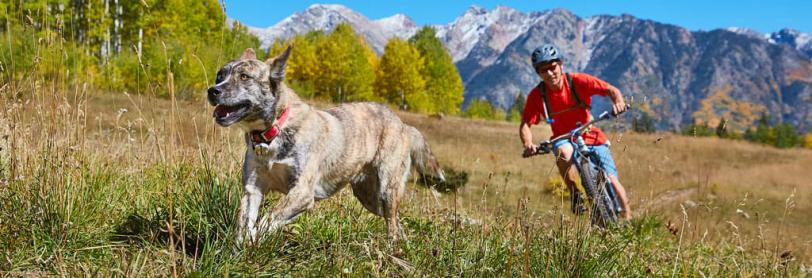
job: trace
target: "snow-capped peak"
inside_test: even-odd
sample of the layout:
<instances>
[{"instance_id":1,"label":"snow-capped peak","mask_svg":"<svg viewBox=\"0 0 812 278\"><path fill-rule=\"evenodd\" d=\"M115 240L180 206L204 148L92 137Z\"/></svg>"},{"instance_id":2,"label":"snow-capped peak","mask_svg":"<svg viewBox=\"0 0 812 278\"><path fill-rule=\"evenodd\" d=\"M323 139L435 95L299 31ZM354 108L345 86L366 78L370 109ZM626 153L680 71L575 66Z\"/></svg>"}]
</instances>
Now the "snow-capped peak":
<instances>
[{"instance_id":1,"label":"snow-capped peak","mask_svg":"<svg viewBox=\"0 0 812 278\"><path fill-rule=\"evenodd\" d=\"M735 33L747 36L752 38L763 39L769 39L770 35L761 33L752 29L740 27L738 27L732 26L734 27L729 27L724 29L724 30Z\"/></svg>"},{"instance_id":2,"label":"snow-capped peak","mask_svg":"<svg viewBox=\"0 0 812 278\"><path fill-rule=\"evenodd\" d=\"M338 4L314 4L310 6L305 10L320 10L333 11L341 13L356 13L356 12L350 9L345 6Z\"/></svg>"},{"instance_id":3,"label":"snow-capped peak","mask_svg":"<svg viewBox=\"0 0 812 278\"><path fill-rule=\"evenodd\" d=\"M415 34L417 30L417 26L411 18L405 15L401 14L396 14L389 17L378 19L373 22L386 34L393 34L398 37L403 38L408 38Z\"/></svg>"},{"instance_id":4,"label":"snow-capped peak","mask_svg":"<svg viewBox=\"0 0 812 278\"><path fill-rule=\"evenodd\" d=\"M526 14L505 6L498 6L493 10L489 11L474 4L466 10L463 14L447 25L439 26L437 34L445 43L451 54L454 61L458 61L468 56L471 51L481 40L485 36L490 36L485 43L498 52L501 52L507 44L529 28L532 18Z\"/></svg>"},{"instance_id":5,"label":"snow-capped peak","mask_svg":"<svg viewBox=\"0 0 812 278\"><path fill-rule=\"evenodd\" d=\"M313 4L303 11L295 13L276 24L265 29L249 27L249 31L256 35L262 43L261 47L268 48L275 40L285 39L314 30L331 31L341 23L348 23L358 35L362 35L373 49L378 53L382 53L388 39L394 36L407 38L415 33L417 28L413 21L407 16L400 14L378 20L373 21L345 6L336 4Z\"/></svg>"}]
</instances>

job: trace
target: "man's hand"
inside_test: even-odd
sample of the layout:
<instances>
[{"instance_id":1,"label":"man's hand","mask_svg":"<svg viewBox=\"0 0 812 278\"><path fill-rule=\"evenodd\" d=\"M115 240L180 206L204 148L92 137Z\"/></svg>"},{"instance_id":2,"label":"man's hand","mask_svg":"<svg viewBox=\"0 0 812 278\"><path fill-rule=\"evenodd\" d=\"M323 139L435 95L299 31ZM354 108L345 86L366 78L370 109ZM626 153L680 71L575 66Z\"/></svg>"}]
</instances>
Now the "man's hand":
<instances>
[{"instance_id":1,"label":"man's hand","mask_svg":"<svg viewBox=\"0 0 812 278\"><path fill-rule=\"evenodd\" d=\"M526 121L522 121L520 125L520 132L519 132L522 143L524 147L524 151L522 157L526 158L531 156L536 153L536 147L533 143L532 134L530 126Z\"/></svg>"},{"instance_id":2,"label":"man's hand","mask_svg":"<svg viewBox=\"0 0 812 278\"><path fill-rule=\"evenodd\" d=\"M613 111L613 115L616 116L624 112L628 109L623 96L619 89L611 85L610 85L606 92L608 97L610 98L613 103L612 109Z\"/></svg>"},{"instance_id":3,"label":"man's hand","mask_svg":"<svg viewBox=\"0 0 812 278\"><path fill-rule=\"evenodd\" d=\"M524 151L522 155L522 157L526 158L532 156L536 154L537 150L537 146L533 145L534 144L524 145Z\"/></svg>"},{"instance_id":4,"label":"man's hand","mask_svg":"<svg viewBox=\"0 0 812 278\"><path fill-rule=\"evenodd\" d=\"M617 116L626 111L628 108L625 102L621 97L620 99L616 101L613 105L612 110L613 108L613 115Z\"/></svg>"}]
</instances>

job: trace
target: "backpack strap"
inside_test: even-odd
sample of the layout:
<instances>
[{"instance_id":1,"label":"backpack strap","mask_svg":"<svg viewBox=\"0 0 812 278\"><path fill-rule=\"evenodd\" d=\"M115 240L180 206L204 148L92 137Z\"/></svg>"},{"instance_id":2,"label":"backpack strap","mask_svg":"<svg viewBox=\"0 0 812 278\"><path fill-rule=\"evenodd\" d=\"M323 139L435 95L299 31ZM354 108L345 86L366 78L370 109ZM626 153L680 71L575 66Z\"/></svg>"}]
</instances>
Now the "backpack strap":
<instances>
[{"instance_id":1,"label":"backpack strap","mask_svg":"<svg viewBox=\"0 0 812 278\"><path fill-rule=\"evenodd\" d=\"M546 87L542 79L537 86L539 89L539 93L540 91L543 101L543 106L544 116L547 123L550 124L553 122L552 116L548 110L549 105L546 91Z\"/></svg>"},{"instance_id":2,"label":"backpack strap","mask_svg":"<svg viewBox=\"0 0 812 278\"><path fill-rule=\"evenodd\" d=\"M553 112L548 110L549 104L547 96L546 87L544 84L543 80L537 85L543 99L544 110L544 114L545 118L548 123L552 123L554 120L551 118L554 116L571 110L580 108L583 109L591 110L591 106L582 101L577 92L571 76L569 73L565 73L565 74L571 94L576 101L576 105L573 106L560 111Z\"/></svg>"},{"instance_id":3,"label":"backpack strap","mask_svg":"<svg viewBox=\"0 0 812 278\"><path fill-rule=\"evenodd\" d=\"M571 76L570 73L565 73L567 80L569 85L570 91L577 103L577 106L589 110L591 110L591 106L582 101L577 93L576 88L574 84Z\"/></svg>"}]
</instances>

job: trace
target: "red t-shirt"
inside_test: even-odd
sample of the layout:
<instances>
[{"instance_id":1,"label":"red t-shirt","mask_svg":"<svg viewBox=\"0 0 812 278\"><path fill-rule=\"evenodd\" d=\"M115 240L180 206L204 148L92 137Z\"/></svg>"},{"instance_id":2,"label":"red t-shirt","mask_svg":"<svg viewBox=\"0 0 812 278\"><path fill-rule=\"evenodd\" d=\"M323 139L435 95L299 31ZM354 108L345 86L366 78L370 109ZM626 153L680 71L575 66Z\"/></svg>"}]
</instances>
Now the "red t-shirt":
<instances>
[{"instance_id":1,"label":"red t-shirt","mask_svg":"<svg viewBox=\"0 0 812 278\"><path fill-rule=\"evenodd\" d=\"M552 138L566 133L575 128L577 122L584 124L588 123L591 118L589 110L579 107L575 109L571 109L573 106L577 106L577 101L572 95L566 76L562 74L562 81L563 85L561 90L556 91L547 86L546 91L548 103L548 113L552 115L553 122L551 126L553 133ZM570 73L573 82L579 97L586 104L590 106L592 102L591 97L594 95L606 96L606 92L609 88L609 84L591 75L583 73ZM545 120L543 105L544 101L541 95L539 88L535 87L528 95L523 115L523 120L533 126ZM605 144L607 139L604 133L596 127L592 127L588 133L582 134L586 144L591 145L598 145ZM557 114L556 113L567 109L571 110Z\"/></svg>"}]
</instances>

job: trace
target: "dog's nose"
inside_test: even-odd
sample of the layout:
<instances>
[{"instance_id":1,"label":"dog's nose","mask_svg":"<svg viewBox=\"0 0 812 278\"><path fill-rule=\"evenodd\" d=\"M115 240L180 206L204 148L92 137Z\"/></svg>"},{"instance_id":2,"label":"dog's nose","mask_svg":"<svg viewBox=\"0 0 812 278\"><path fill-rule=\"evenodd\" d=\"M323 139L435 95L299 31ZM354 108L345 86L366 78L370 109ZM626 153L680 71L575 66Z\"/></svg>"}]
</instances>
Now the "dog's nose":
<instances>
[{"instance_id":1,"label":"dog's nose","mask_svg":"<svg viewBox=\"0 0 812 278\"><path fill-rule=\"evenodd\" d=\"M210 97L212 96L216 96L222 93L217 89L214 87L212 87L208 89L208 93Z\"/></svg>"}]
</instances>

